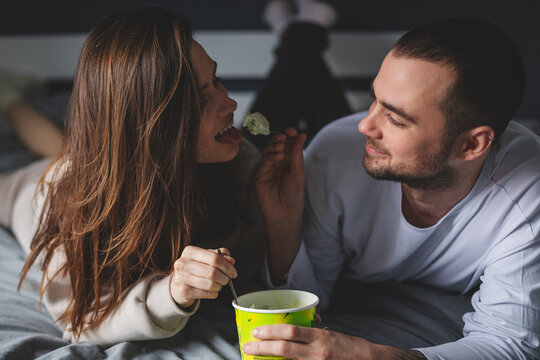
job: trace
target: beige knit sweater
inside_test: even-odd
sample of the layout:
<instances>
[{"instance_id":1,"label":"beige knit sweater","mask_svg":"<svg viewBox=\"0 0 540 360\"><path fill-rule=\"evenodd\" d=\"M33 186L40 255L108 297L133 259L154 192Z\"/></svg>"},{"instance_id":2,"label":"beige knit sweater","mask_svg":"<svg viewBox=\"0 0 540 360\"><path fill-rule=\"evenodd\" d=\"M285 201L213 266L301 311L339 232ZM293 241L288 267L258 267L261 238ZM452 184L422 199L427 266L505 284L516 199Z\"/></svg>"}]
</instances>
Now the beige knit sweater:
<instances>
[{"instance_id":1,"label":"beige knit sweater","mask_svg":"<svg viewBox=\"0 0 540 360\"><path fill-rule=\"evenodd\" d=\"M132 340L145 340L163 338L173 336L185 327L190 316L194 315L198 308L198 301L192 311L187 312L178 307L170 294L169 285L172 276L165 277L155 274L147 275L129 288L119 306L99 327L84 331L79 339L75 339L69 328L69 324L57 320L66 309L71 297L70 278L66 275L51 277L65 261L65 255L59 250L50 265L46 274L49 285L44 294L44 301L47 308L64 332L64 338L73 342L86 341L108 344ZM212 243L197 244L206 248L227 247L236 260L235 267L244 269L237 280L240 294L260 287L260 270L262 266L266 241L262 216L257 204L254 185L254 171L260 159L259 151L251 144L245 141L241 143L239 155L229 163L237 177L241 190L241 203L249 214L253 214L252 221L248 224L238 220L234 233L226 238ZM44 205L44 195L40 192L36 193L37 183L49 164L50 158L32 164L13 173L0 176L0 224L10 229L18 240L24 250L28 254L32 239L37 229L39 217Z\"/></svg>"}]
</instances>

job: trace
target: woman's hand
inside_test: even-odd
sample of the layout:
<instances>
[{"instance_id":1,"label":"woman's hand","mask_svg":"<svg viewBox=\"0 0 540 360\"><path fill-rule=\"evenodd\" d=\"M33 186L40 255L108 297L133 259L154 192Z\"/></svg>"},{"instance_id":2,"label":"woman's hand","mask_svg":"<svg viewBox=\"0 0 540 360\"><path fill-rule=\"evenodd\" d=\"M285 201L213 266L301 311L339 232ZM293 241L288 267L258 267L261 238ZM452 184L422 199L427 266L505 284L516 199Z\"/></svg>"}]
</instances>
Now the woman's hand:
<instances>
[{"instance_id":1,"label":"woman's hand","mask_svg":"<svg viewBox=\"0 0 540 360\"><path fill-rule=\"evenodd\" d=\"M235 261L230 255L229 251L225 248L220 248L222 256L218 255L217 250L208 250L193 246L187 246L183 251L180 258L174 262L174 271L171 282L170 287L171 294L176 303L182 308L186 308L192 305L196 299L215 299L222 287L228 283L229 279L237 277L237 272L233 265Z\"/></svg>"},{"instance_id":2,"label":"woman's hand","mask_svg":"<svg viewBox=\"0 0 540 360\"><path fill-rule=\"evenodd\" d=\"M261 165L256 178L258 200L265 219L269 242L268 251L268 256L271 273L274 281L281 282L297 252L300 244L300 234L304 204L304 194L305 178L302 149L306 138L306 134L300 134L293 128L287 128L284 134L280 134L273 137L263 152Z\"/></svg>"}]
</instances>

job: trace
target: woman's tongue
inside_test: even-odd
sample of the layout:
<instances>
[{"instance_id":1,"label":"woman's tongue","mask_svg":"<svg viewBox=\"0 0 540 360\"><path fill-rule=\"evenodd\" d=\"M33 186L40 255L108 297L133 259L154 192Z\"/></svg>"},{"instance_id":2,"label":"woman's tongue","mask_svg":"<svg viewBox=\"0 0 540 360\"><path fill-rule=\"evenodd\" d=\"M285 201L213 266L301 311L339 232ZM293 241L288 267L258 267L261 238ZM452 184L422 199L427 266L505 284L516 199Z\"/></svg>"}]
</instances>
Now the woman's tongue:
<instances>
[{"instance_id":1,"label":"woman's tongue","mask_svg":"<svg viewBox=\"0 0 540 360\"><path fill-rule=\"evenodd\" d=\"M217 135L215 139L220 142L225 143L239 143L242 139L242 135L241 131L240 131L233 126L228 130L221 134Z\"/></svg>"}]
</instances>

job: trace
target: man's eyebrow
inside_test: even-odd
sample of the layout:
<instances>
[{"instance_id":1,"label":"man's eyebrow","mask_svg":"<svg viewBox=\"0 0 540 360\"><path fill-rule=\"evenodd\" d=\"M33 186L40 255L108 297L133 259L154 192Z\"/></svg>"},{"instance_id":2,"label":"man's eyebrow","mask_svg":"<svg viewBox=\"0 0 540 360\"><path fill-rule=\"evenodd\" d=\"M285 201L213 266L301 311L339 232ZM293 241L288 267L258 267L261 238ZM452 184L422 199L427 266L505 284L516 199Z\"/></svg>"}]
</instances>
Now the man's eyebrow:
<instances>
[{"instance_id":1,"label":"man's eyebrow","mask_svg":"<svg viewBox=\"0 0 540 360\"><path fill-rule=\"evenodd\" d=\"M209 86L209 83L206 83L202 85L199 89L199 91L201 91L205 89ZM215 76L217 69L217 63L214 61L212 61L214 65L213 77L214 76Z\"/></svg>"},{"instance_id":2,"label":"man's eyebrow","mask_svg":"<svg viewBox=\"0 0 540 360\"><path fill-rule=\"evenodd\" d=\"M400 108L387 103L383 101L381 101L381 105L387 109L393 112L406 119L412 123L416 124L418 123L416 119L410 115L407 114L404 110Z\"/></svg>"},{"instance_id":3,"label":"man's eyebrow","mask_svg":"<svg viewBox=\"0 0 540 360\"><path fill-rule=\"evenodd\" d=\"M418 121L412 116L408 114L401 108L397 106L392 105L384 101L380 101L381 105L385 108L395 113L404 118L412 123L417 124L418 124ZM373 84L373 80L370 85L370 89L371 95L375 100L377 99L375 95Z\"/></svg>"},{"instance_id":4,"label":"man's eyebrow","mask_svg":"<svg viewBox=\"0 0 540 360\"><path fill-rule=\"evenodd\" d=\"M373 99L376 99L374 89L373 87L374 79L370 82L370 94Z\"/></svg>"}]
</instances>

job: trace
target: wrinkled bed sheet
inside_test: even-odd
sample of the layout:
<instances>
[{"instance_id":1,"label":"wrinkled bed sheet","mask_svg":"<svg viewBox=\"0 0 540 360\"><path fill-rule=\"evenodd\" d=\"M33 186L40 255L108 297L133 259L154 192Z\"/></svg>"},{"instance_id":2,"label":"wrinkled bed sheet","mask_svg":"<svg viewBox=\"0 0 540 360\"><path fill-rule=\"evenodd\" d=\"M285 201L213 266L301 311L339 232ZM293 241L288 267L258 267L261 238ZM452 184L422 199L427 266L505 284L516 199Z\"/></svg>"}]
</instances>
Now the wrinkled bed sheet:
<instances>
[{"instance_id":1,"label":"wrinkled bed sheet","mask_svg":"<svg viewBox=\"0 0 540 360\"><path fill-rule=\"evenodd\" d=\"M196 315L192 317L184 330L172 338L152 341L124 342L108 347L92 343L70 344L62 339L61 331L43 305L39 310L39 298L38 291L41 272L35 268L24 283L20 292L16 290L20 271L24 262L24 254L11 234L0 227L0 359L7 359L217 359L240 359L235 328L234 313L230 307L215 301L206 301ZM389 284L359 285L350 283L340 285L336 303L330 313L323 316L324 326L350 334L362 336L372 341L407 348L428 346L461 338L461 315L470 309L469 300L464 296L442 293L436 290L407 284Z\"/></svg>"}]
</instances>

